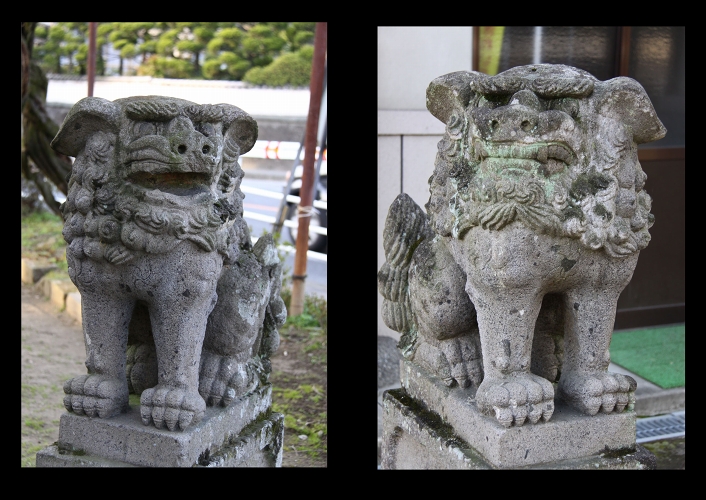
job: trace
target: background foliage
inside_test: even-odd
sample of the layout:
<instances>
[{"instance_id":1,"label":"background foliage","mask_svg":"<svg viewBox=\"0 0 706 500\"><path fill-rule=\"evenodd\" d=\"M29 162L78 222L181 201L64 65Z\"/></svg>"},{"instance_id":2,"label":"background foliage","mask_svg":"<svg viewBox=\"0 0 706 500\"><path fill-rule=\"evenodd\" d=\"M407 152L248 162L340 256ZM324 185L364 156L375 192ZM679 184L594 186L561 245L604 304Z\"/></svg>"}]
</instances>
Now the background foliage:
<instances>
[{"instance_id":1,"label":"background foliage","mask_svg":"<svg viewBox=\"0 0 706 500\"><path fill-rule=\"evenodd\" d=\"M308 86L311 77L315 23L193 22L106 22L96 24L96 76L122 76L137 75L181 79L235 80L268 87ZM52 150L49 145L60 127L48 115L46 110L47 74L85 75L87 71L89 36L89 23L70 22L22 22L22 131L21 135L22 199L23 214L42 209L42 198L50 210L60 216L60 206L53 196L55 190L67 195L67 177L71 169L71 159Z\"/></svg>"},{"instance_id":2,"label":"background foliage","mask_svg":"<svg viewBox=\"0 0 706 500\"><path fill-rule=\"evenodd\" d=\"M135 75L182 79L240 80L258 85L273 86L307 86L310 80L315 23L282 23L168 22L154 23L136 22L97 23L96 38L96 74L102 76L114 74L122 76ZM85 75L87 70L89 31L88 23L37 23L34 39L33 59L45 73ZM117 66L108 65L108 55L113 53L118 60ZM127 60L137 61L136 69L127 70Z\"/></svg>"}]
</instances>

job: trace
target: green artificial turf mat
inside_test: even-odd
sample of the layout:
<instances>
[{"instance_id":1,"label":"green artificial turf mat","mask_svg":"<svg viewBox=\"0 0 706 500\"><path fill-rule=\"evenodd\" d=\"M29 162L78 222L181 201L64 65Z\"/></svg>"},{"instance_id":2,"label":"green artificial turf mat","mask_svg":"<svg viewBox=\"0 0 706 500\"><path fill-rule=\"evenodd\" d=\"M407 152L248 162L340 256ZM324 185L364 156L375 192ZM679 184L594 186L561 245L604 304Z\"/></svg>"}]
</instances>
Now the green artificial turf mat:
<instances>
[{"instance_id":1,"label":"green artificial turf mat","mask_svg":"<svg viewBox=\"0 0 706 500\"><path fill-rule=\"evenodd\" d=\"M611 361L616 364L665 389L670 388L685 386L685 324L634 330L614 331L610 347Z\"/></svg>"}]
</instances>

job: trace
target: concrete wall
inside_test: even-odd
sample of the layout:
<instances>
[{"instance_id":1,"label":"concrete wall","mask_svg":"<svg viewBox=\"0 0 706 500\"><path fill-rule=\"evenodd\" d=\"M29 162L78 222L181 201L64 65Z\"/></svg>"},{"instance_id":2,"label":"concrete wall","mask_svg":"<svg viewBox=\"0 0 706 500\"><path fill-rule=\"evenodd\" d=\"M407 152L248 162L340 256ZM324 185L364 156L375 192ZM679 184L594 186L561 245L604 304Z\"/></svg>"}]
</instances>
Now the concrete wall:
<instances>
[{"instance_id":1,"label":"concrete wall","mask_svg":"<svg viewBox=\"0 0 706 500\"><path fill-rule=\"evenodd\" d=\"M471 69L472 57L472 27L378 27L378 217L377 226L378 270L384 262L382 235L389 206L398 194L406 191L422 208L428 200L428 178L432 175L437 143L441 138L445 127L426 110L426 88L433 79L447 73ZM378 335L387 335L399 340L399 334L386 327L381 318L382 296L378 294Z\"/></svg>"}]
</instances>

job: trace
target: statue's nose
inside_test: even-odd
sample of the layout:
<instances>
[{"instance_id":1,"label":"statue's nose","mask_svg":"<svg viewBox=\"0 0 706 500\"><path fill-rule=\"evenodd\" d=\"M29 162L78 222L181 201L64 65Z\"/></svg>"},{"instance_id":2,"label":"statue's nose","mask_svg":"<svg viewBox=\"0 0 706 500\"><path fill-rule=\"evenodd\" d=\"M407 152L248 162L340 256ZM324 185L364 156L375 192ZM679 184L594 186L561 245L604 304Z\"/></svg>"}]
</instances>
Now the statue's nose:
<instances>
[{"instance_id":1,"label":"statue's nose","mask_svg":"<svg viewBox=\"0 0 706 500\"><path fill-rule=\"evenodd\" d=\"M539 100L535 94L528 90L521 90L513 95L506 106L502 106L494 109L489 115L487 124L491 139L495 141L514 141L521 140L528 135L531 135L536 128L538 123L539 114L541 107Z\"/></svg>"},{"instance_id":2,"label":"statue's nose","mask_svg":"<svg viewBox=\"0 0 706 500\"><path fill-rule=\"evenodd\" d=\"M212 148L205 136L195 131L192 133L181 134L172 141L173 149L180 155L190 154L201 155L199 154L207 155L211 155Z\"/></svg>"},{"instance_id":3,"label":"statue's nose","mask_svg":"<svg viewBox=\"0 0 706 500\"><path fill-rule=\"evenodd\" d=\"M538 113L534 110L522 105L509 105L495 110L490 114L488 126L490 134L491 140L496 141L513 141L522 140L525 136L530 135L537 125L538 121Z\"/></svg>"}]
</instances>

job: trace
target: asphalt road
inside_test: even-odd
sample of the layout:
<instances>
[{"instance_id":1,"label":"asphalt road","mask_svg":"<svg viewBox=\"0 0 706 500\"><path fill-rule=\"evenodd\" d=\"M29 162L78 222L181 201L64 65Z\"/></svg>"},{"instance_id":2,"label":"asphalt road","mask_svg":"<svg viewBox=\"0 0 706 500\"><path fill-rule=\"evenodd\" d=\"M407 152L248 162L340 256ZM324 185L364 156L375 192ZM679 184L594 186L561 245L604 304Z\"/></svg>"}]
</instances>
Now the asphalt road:
<instances>
[{"instance_id":1,"label":"asphalt road","mask_svg":"<svg viewBox=\"0 0 706 500\"><path fill-rule=\"evenodd\" d=\"M244 209L246 213L246 220L251 230L251 236L259 237L266 231L271 233L273 229L272 223L248 217L248 212L263 216L275 218L279 208L279 200L263 195L245 192ZM321 254L309 252L307 262L305 286L305 293L327 297L327 267L326 254ZM242 183L243 188L250 187L275 193L281 193L284 187L284 182L276 180L248 179L247 174ZM284 264L284 271L291 275L294 268L294 252L288 252ZM282 241L289 241L289 231L285 228L282 235ZM294 250L290 246L289 250Z\"/></svg>"}]
</instances>

